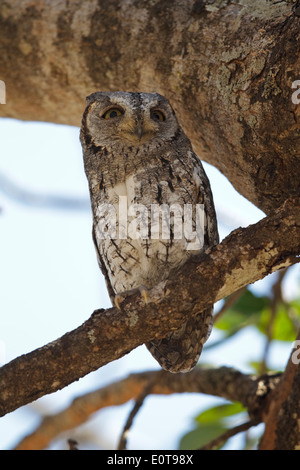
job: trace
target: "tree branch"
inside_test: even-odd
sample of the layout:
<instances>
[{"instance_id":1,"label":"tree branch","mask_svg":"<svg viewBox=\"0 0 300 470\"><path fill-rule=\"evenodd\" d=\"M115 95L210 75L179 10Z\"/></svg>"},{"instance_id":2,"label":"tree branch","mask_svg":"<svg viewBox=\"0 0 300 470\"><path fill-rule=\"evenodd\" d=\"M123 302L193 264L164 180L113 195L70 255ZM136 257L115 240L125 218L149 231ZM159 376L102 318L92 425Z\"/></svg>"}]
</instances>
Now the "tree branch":
<instances>
[{"instance_id":1,"label":"tree branch","mask_svg":"<svg viewBox=\"0 0 300 470\"><path fill-rule=\"evenodd\" d=\"M227 430L219 436L211 441L200 448L197 450L212 450L215 448L217 448L230 438L238 434L238 433L246 431L252 427L260 423L257 420L253 419Z\"/></svg>"},{"instance_id":2,"label":"tree branch","mask_svg":"<svg viewBox=\"0 0 300 470\"><path fill-rule=\"evenodd\" d=\"M19 203L24 205L42 208L45 209L51 209L71 211L86 211L90 210L90 201L86 198L80 198L48 194L44 194L28 190L16 183L4 174L0 172L0 192L3 192L6 196Z\"/></svg>"},{"instance_id":3,"label":"tree branch","mask_svg":"<svg viewBox=\"0 0 300 470\"><path fill-rule=\"evenodd\" d=\"M133 407L128 417L123 430L119 441L118 450L126 450L128 434L131 427L134 419L144 402L146 397L151 393L153 388L155 384L160 382L160 376L165 371L161 370L149 380L142 391L137 398Z\"/></svg>"},{"instance_id":4,"label":"tree branch","mask_svg":"<svg viewBox=\"0 0 300 470\"><path fill-rule=\"evenodd\" d=\"M132 399L138 399L145 391L152 394L167 395L175 393L202 393L222 397L232 401L239 401L248 409L250 414L256 416L250 420L252 424L261 418L262 406L268 393L279 380L272 377L257 378L226 367L222 367L217 369L204 369L196 368L188 374L172 374L165 371L154 371L132 374L124 379L74 399L70 406L56 415L46 416L34 432L26 437L16 446L14 450L37 450L46 448L53 439L59 434L80 425L88 420L92 413L109 406L119 406ZM261 394L262 384L268 384L263 395Z\"/></svg>"},{"instance_id":5,"label":"tree branch","mask_svg":"<svg viewBox=\"0 0 300 470\"><path fill-rule=\"evenodd\" d=\"M0 400L0 415L3 415L44 395L60 389L109 362L121 357L140 345L152 339L164 337L171 329L179 327L187 315L196 314L208 306L246 285L264 277L270 273L299 261L300 245L300 204L298 200L289 200L272 215L251 226L233 231L222 243L199 255L193 257L171 278L160 283L149 291L149 304L145 305L140 296L136 294L122 302L122 312L115 308L95 311L83 325L41 348L20 357L3 366L0 370L1 393Z\"/></svg>"},{"instance_id":6,"label":"tree branch","mask_svg":"<svg viewBox=\"0 0 300 470\"><path fill-rule=\"evenodd\" d=\"M299 425L300 419L300 378L299 353L293 350L291 354L285 371L278 385L268 397L264 413L265 431L262 439L260 443L260 450L300 450L300 429ZM300 331L297 338L298 342L296 348L299 349L300 335Z\"/></svg>"},{"instance_id":7,"label":"tree branch","mask_svg":"<svg viewBox=\"0 0 300 470\"><path fill-rule=\"evenodd\" d=\"M228 178L238 191L268 214L292 194L299 194L300 176L299 143L299 107L291 97L298 91L292 87L294 82L300 79L300 65L299 46L300 37L299 18L294 1L260 0L226 0L173 0L166 1L102 0L86 2L62 0L56 3L43 0L11 0L0 4L0 32L1 78L6 84L6 104L0 107L1 115L18 119L50 121L79 126L87 95L97 90L157 91L170 99L182 126L191 140L198 156L219 168Z\"/></svg>"}]
</instances>

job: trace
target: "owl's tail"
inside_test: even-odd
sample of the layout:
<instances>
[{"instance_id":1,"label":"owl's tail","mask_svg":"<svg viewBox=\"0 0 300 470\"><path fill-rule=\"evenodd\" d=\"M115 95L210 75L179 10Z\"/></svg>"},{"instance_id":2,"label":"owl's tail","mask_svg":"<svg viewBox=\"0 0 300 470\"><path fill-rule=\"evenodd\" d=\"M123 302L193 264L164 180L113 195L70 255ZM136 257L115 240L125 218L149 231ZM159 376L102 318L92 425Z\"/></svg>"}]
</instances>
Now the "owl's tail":
<instances>
[{"instance_id":1,"label":"owl's tail","mask_svg":"<svg viewBox=\"0 0 300 470\"><path fill-rule=\"evenodd\" d=\"M212 306L196 316L190 317L188 321L182 325L180 329L171 332L164 338L146 343L148 349L156 360L158 361L162 368L173 373L184 372L188 372L196 366L204 345L210 334L212 327Z\"/></svg>"}]
</instances>

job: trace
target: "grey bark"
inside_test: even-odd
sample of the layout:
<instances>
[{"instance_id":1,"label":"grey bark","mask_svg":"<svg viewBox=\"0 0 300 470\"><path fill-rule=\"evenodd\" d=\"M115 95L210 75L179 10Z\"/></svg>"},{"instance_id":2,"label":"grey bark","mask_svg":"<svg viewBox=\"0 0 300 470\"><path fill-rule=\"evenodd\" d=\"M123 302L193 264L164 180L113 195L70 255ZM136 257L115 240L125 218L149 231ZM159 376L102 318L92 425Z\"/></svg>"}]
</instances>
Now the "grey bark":
<instances>
[{"instance_id":1,"label":"grey bark","mask_svg":"<svg viewBox=\"0 0 300 470\"><path fill-rule=\"evenodd\" d=\"M87 94L97 90L157 91L169 98L199 157L217 166L229 179L238 191L268 214L290 195L300 193L299 114L300 106L292 102L292 83L300 77L300 57L299 52L300 22L298 1L249 0L229 1L214 0L159 1L135 0L46 1L12 0L0 3L0 35L1 79L7 83L7 105L1 105L1 115L26 120L39 120L79 125Z\"/></svg>"}]
</instances>

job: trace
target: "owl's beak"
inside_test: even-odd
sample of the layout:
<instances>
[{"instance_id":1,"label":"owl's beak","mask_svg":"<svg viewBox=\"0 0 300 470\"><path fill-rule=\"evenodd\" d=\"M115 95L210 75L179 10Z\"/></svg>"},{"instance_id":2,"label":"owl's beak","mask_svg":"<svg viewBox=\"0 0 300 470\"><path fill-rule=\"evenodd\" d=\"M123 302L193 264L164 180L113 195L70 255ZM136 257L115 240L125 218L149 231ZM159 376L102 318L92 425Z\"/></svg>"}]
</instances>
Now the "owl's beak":
<instances>
[{"instance_id":1,"label":"owl's beak","mask_svg":"<svg viewBox=\"0 0 300 470\"><path fill-rule=\"evenodd\" d=\"M143 128L142 124L138 124L135 129L135 133L140 141L141 137L142 139L143 133Z\"/></svg>"}]
</instances>

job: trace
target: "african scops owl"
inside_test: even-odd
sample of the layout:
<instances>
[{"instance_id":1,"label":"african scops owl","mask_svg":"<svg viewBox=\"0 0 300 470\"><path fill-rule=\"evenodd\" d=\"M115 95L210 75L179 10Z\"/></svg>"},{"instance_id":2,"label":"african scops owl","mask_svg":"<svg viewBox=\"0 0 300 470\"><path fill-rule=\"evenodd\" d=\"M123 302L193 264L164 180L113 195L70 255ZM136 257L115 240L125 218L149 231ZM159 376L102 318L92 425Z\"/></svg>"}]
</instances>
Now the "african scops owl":
<instances>
[{"instance_id":1,"label":"african scops owl","mask_svg":"<svg viewBox=\"0 0 300 470\"><path fill-rule=\"evenodd\" d=\"M96 92L87 97L87 105L83 117L80 137L83 149L85 171L88 179L93 216L93 237L100 267L104 275L111 300L119 309L121 297L138 288L146 296L147 290L164 280L190 257L208 247L218 243L218 233L214 205L209 182L199 159L194 152L189 140L178 123L174 112L167 99L156 93ZM162 367L170 372L187 372L195 366L211 329L212 317L212 307L185 321L179 330L172 331L163 339L151 341L145 345Z\"/></svg>"}]
</instances>

